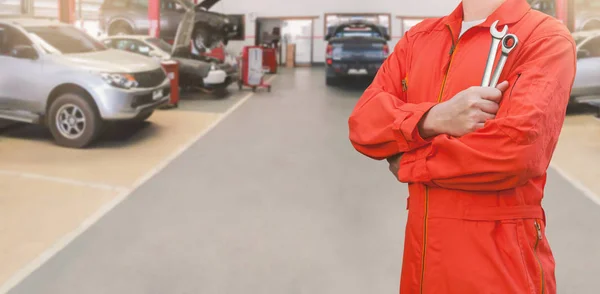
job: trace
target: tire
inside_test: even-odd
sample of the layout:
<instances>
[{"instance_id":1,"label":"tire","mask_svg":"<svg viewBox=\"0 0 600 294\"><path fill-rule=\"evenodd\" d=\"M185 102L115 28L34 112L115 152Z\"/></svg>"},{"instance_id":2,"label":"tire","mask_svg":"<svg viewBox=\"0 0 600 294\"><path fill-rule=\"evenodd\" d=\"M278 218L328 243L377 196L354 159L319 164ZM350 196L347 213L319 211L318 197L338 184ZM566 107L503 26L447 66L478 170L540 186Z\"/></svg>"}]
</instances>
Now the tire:
<instances>
[{"instance_id":1,"label":"tire","mask_svg":"<svg viewBox=\"0 0 600 294\"><path fill-rule=\"evenodd\" d=\"M67 93L58 97L50 106L46 122L55 141L58 145L70 148L83 148L87 146L95 140L101 132L103 122L95 106L86 99L84 95L77 93Z\"/></svg>"},{"instance_id":2,"label":"tire","mask_svg":"<svg viewBox=\"0 0 600 294\"><path fill-rule=\"evenodd\" d=\"M215 39L215 34L210 26L204 23L197 23L194 28L192 35L192 42L195 48L198 52L203 53L208 49L212 49L217 43Z\"/></svg>"},{"instance_id":3,"label":"tire","mask_svg":"<svg viewBox=\"0 0 600 294\"><path fill-rule=\"evenodd\" d=\"M122 35L132 35L133 33L133 29L128 23L124 22L120 22L113 24L110 28L108 34L109 36Z\"/></svg>"}]
</instances>

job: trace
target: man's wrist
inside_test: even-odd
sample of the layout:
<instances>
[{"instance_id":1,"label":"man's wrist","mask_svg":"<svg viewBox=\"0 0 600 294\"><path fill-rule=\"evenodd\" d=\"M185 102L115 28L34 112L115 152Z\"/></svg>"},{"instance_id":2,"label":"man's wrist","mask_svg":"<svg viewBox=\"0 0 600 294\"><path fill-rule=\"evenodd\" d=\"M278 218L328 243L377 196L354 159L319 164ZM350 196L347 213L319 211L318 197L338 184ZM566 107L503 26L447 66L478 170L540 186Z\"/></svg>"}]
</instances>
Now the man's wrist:
<instances>
[{"instance_id":1,"label":"man's wrist","mask_svg":"<svg viewBox=\"0 0 600 294\"><path fill-rule=\"evenodd\" d=\"M421 119L418 124L418 130L420 135L423 139L427 139L436 136L440 133L437 126L435 116L434 114L436 106L433 106L429 111L425 113Z\"/></svg>"}]
</instances>

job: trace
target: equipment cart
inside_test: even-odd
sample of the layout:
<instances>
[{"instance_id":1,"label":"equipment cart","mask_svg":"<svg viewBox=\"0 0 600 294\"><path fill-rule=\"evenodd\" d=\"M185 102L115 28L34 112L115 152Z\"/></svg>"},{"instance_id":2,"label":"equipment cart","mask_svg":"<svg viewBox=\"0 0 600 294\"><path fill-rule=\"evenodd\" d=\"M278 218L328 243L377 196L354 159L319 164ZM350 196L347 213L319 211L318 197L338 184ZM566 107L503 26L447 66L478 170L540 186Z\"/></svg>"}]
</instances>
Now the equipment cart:
<instances>
[{"instance_id":1,"label":"equipment cart","mask_svg":"<svg viewBox=\"0 0 600 294\"><path fill-rule=\"evenodd\" d=\"M238 81L238 86L241 91L245 87L250 87L254 93L259 88L266 88L269 93L271 90L271 85L266 83L264 80L264 74L262 57L263 57L262 47L258 46L245 46L241 57L239 60L238 64L240 72L240 78Z\"/></svg>"}]
</instances>

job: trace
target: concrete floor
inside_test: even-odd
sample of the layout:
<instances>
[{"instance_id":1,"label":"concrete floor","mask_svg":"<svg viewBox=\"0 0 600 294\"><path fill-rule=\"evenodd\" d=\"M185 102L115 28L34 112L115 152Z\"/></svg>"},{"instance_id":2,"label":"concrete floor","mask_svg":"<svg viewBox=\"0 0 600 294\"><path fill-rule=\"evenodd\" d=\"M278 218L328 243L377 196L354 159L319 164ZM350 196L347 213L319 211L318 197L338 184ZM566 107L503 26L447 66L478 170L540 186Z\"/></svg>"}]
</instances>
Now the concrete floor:
<instances>
[{"instance_id":1,"label":"concrete floor","mask_svg":"<svg viewBox=\"0 0 600 294\"><path fill-rule=\"evenodd\" d=\"M169 157L186 147L224 115L227 110L240 102L247 93L237 93L226 100L214 100L210 96L194 94L186 99L186 107L164 111L158 111L149 119L150 123L135 125L111 125L96 144L85 150L78 150L63 148L54 145L48 130L42 127L22 124L0 123L0 230L0 286L31 262L36 262L36 257L47 253L51 247L61 243L66 237L85 229L86 223L94 220L96 214L108 209L124 197L159 166L169 161Z\"/></svg>"},{"instance_id":2,"label":"concrete floor","mask_svg":"<svg viewBox=\"0 0 600 294\"><path fill-rule=\"evenodd\" d=\"M258 293L358 293L397 293L405 222L406 187L396 182L384 163L368 160L354 151L347 140L347 117L361 92L361 85L348 88L325 88L322 68L286 71L275 80L272 94L258 93L143 185L136 189L122 202L17 286L10 293L86 294L103 293ZM600 208L556 172L550 169L545 205L548 218L548 235L558 264L557 273L559 293L595 294L600 287L600 236L596 227L600 222ZM113 182L128 186L109 177Z\"/></svg>"}]
</instances>

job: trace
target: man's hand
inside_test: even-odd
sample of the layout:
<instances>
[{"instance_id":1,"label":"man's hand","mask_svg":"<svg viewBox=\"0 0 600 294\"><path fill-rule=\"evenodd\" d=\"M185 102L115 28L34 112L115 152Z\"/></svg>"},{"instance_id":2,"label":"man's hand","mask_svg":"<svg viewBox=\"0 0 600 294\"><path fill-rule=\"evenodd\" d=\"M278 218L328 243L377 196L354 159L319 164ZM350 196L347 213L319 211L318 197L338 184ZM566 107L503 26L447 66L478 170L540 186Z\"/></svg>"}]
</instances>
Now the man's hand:
<instances>
[{"instance_id":1,"label":"man's hand","mask_svg":"<svg viewBox=\"0 0 600 294\"><path fill-rule=\"evenodd\" d=\"M485 87L472 87L459 93L448 101L439 104L433 107L422 119L419 124L419 130L420 134L423 138L427 138L435 136L439 134L447 134L456 137L462 136L482 128L487 120L494 118L499 108L499 103L503 94L508 89L509 83L506 81L497 85L497 88Z\"/></svg>"},{"instance_id":2,"label":"man's hand","mask_svg":"<svg viewBox=\"0 0 600 294\"><path fill-rule=\"evenodd\" d=\"M395 155L388 158L387 159L387 160L389 164L389 169L397 180L398 178L398 174L400 165L400 161L402 154L402 153Z\"/></svg>"}]
</instances>

